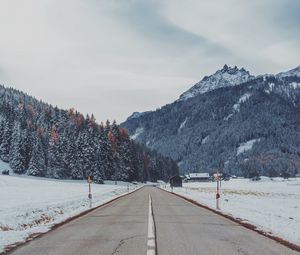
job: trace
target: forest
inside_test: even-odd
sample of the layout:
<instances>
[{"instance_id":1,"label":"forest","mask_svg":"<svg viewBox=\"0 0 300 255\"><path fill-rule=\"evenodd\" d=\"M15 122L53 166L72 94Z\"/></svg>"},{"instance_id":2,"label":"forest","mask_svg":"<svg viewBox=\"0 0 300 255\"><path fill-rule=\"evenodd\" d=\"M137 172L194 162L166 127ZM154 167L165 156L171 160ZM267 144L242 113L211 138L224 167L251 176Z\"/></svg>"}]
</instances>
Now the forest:
<instances>
[{"instance_id":1,"label":"forest","mask_svg":"<svg viewBox=\"0 0 300 255\"><path fill-rule=\"evenodd\" d=\"M98 124L93 115L84 116L74 109L63 110L38 100L18 90L0 85L0 159L8 163L15 174L24 174L35 176L63 179L84 179L91 175L95 183L103 183L103 180L144 181L168 180L169 177L178 173L178 166L172 159L131 140L126 130L119 127L115 121Z\"/></svg>"}]
</instances>

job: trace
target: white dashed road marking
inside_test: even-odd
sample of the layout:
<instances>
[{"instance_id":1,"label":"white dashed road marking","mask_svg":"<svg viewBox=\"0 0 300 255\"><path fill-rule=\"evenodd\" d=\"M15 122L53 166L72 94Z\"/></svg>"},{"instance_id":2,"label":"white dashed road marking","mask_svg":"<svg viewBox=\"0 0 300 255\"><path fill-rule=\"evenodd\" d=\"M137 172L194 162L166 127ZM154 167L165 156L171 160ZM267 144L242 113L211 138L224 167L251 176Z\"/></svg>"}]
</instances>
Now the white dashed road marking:
<instances>
[{"instance_id":1,"label":"white dashed road marking","mask_svg":"<svg viewBox=\"0 0 300 255\"><path fill-rule=\"evenodd\" d=\"M152 210L152 200L150 194L149 195L149 205L148 222L148 233L147 250L147 255L155 255L156 253L156 248L155 235L155 231L154 220Z\"/></svg>"}]
</instances>

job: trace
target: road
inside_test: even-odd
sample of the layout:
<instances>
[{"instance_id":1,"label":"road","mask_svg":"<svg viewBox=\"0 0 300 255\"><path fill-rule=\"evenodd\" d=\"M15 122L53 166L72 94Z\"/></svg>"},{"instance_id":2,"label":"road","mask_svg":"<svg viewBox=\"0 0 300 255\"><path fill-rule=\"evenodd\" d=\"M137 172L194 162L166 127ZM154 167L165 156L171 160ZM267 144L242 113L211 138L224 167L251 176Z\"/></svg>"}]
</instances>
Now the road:
<instances>
[{"instance_id":1,"label":"road","mask_svg":"<svg viewBox=\"0 0 300 255\"><path fill-rule=\"evenodd\" d=\"M145 187L129 195L119 199L82 217L68 223L14 250L11 254L17 255L117 255L154 254L155 249L151 246L156 244L157 254L162 255L226 255L241 254L245 255L270 254L274 255L295 254L300 254L274 241L227 219L190 203L174 195L153 187ZM148 235L151 222L149 206L149 196L152 201L152 209L156 230L156 241Z\"/></svg>"}]
</instances>

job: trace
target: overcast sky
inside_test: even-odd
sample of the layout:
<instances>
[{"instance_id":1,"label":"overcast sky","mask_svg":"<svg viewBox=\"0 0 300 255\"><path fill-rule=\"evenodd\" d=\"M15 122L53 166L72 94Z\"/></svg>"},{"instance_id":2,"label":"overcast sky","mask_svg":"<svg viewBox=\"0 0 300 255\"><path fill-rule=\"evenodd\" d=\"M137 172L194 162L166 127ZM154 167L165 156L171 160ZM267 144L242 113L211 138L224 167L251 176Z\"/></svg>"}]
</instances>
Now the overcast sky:
<instances>
[{"instance_id":1,"label":"overcast sky","mask_svg":"<svg viewBox=\"0 0 300 255\"><path fill-rule=\"evenodd\" d=\"M103 0L0 0L0 83L22 90L42 100L65 109L72 107L83 113L94 113L99 122L108 119L122 122L134 111L152 110L175 100L181 94L204 76L214 72L225 64L243 66L253 74L275 73L293 68L300 64L300 0L253 0L249 1L233 0Z\"/></svg>"}]
</instances>

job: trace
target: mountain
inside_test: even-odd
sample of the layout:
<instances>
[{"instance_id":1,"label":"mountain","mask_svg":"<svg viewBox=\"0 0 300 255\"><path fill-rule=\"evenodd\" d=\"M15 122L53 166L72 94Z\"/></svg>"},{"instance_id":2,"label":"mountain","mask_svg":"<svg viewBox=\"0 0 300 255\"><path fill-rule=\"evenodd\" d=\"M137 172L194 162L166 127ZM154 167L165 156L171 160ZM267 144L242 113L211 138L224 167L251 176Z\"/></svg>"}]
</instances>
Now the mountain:
<instances>
[{"instance_id":1,"label":"mountain","mask_svg":"<svg viewBox=\"0 0 300 255\"><path fill-rule=\"evenodd\" d=\"M270 176L293 175L300 172L300 85L299 68L276 75L263 75L254 77L242 68L223 66L225 67L209 77L205 78L182 95L180 99L155 111L143 114L136 118L126 120L121 126L127 130L133 139L174 159L178 164L181 172L212 172L217 169L227 173L248 176L262 174Z\"/></svg>"},{"instance_id":2,"label":"mountain","mask_svg":"<svg viewBox=\"0 0 300 255\"><path fill-rule=\"evenodd\" d=\"M278 77L285 77L292 76L296 76L300 77L300 66L299 66L295 68L286 72L282 72L276 75Z\"/></svg>"},{"instance_id":3,"label":"mountain","mask_svg":"<svg viewBox=\"0 0 300 255\"><path fill-rule=\"evenodd\" d=\"M15 174L23 174L64 179L84 179L90 176L99 183L107 179L129 181L154 181L158 179L166 180L171 176L178 173L177 165L173 160L130 140L128 133L114 122L112 124L108 121L104 124L98 124L93 115L85 117L73 109L63 110L40 101L20 91L0 85L0 161L8 162L10 167Z\"/></svg>"},{"instance_id":4,"label":"mountain","mask_svg":"<svg viewBox=\"0 0 300 255\"><path fill-rule=\"evenodd\" d=\"M128 119L133 119L138 118L142 116L143 116L143 115L148 113L148 111L146 112L141 112L143 113L137 112L133 112L131 116L128 117Z\"/></svg>"},{"instance_id":5,"label":"mountain","mask_svg":"<svg viewBox=\"0 0 300 255\"><path fill-rule=\"evenodd\" d=\"M222 69L217 71L213 74L209 76L205 76L201 81L197 83L191 88L187 91L182 94L178 100L178 101L185 100L210 91L213 90L223 87L233 86L250 80L254 78L254 76L250 75L249 71L247 71L243 68L239 69L236 65L234 68L229 67L225 64L223 68Z\"/></svg>"}]
</instances>

